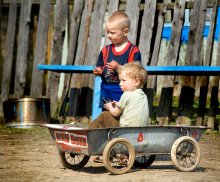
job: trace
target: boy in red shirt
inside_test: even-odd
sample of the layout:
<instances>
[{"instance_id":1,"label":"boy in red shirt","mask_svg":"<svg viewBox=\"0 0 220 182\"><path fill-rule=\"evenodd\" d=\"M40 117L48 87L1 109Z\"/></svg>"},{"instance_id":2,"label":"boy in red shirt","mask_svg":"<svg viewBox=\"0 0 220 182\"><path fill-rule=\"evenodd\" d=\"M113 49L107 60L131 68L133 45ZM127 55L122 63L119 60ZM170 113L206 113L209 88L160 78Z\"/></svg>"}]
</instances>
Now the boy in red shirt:
<instances>
[{"instance_id":1,"label":"boy in red shirt","mask_svg":"<svg viewBox=\"0 0 220 182\"><path fill-rule=\"evenodd\" d=\"M101 86L100 99L99 107L104 109L104 100L119 101L120 98L123 92L120 88L119 84L119 80L117 71L120 66L125 64L134 60L137 61L141 61L141 55L139 50L136 45L134 45L129 41L127 36L130 29L130 21L127 15L122 11L116 11L109 17L106 23L106 30L109 40L113 43L106 46L102 49L99 55L97 62L96 67L93 71L94 75L101 76L102 80Z\"/></svg>"}]
</instances>

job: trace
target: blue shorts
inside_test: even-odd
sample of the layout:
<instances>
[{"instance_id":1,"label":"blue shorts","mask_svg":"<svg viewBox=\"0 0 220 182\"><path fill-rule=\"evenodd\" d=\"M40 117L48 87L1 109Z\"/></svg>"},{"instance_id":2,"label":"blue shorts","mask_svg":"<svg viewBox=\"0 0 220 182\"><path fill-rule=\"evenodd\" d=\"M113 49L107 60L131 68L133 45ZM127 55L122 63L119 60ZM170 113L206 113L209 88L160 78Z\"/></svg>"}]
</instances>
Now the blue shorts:
<instances>
[{"instance_id":1,"label":"blue shorts","mask_svg":"<svg viewBox=\"0 0 220 182\"><path fill-rule=\"evenodd\" d=\"M119 84L115 84L103 83L102 81L101 85L100 100L99 106L100 108L104 108L104 104L103 97L105 100L118 101L119 101L121 96L123 93L123 92L120 87Z\"/></svg>"}]
</instances>

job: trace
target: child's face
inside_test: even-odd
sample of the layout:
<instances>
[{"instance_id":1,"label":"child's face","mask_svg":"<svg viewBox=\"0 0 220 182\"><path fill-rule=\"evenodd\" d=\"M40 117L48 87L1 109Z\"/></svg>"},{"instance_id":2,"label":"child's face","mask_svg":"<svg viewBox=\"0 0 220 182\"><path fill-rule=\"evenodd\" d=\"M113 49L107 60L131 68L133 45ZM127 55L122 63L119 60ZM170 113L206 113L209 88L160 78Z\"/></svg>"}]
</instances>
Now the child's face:
<instances>
[{"instance_id":1,"label":"child's face","mask_svg":"<svg viewBox=\"0 0 220 182\"><path fill-rule=\"evenodd\" d=\"M140 82L139 79L130 78L126 73L127 72L123 71L119 74L120 83L120 85L119 83L121 89L123 92L128 91L133 91L137 89Z\"/></svg>"},{"instance_id":2,"label":"child's face","mask_svg":"<svg viewBox=\"0 0 220 182\"><path fill-rule=\"evenodd\" d=\"M116 44L116 45L121 43L125 40L127 40L128 28L122 28L119 24L118 22L108 22L106 25L106 29L107 35L109 39L112 43L112 44Z\"/></svg>"}]
</instances>

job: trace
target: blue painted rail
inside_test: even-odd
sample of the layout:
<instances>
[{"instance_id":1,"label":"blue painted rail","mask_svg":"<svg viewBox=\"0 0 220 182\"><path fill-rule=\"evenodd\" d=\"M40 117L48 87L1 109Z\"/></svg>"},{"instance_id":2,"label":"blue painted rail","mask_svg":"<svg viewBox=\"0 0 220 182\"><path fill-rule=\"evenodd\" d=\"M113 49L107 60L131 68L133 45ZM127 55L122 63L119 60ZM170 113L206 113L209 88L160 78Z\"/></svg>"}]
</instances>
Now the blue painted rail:
<instances>
[{"instance_id":1,"label":"blue painted rail","mask_svg":"<svg viewBox=\"0 0 220 182\"><path fill-rule=\"evenodd\" d=\"M149 75L180 75L191 76L195 75L210 76L219 76L220 74L220 66L146 66L145 68L148 72ZM83 66L63 65L38 65L37 69L41 70L68 73L92 73L94 66ZM92 118L93 120L103 111L99 108L100 90L100 85L101 81L100 77L95 77L94 90L94 94L92 107Z\"/></svg>"},{"instance_id":2,"label":"blue painted rail","mask_svg":"<svg viewBox=\"0 0 220 182\"><path fill-rule=\"evenodd\" d=\"M212 76L220 76L220 66L145 66L145 68L148 72L149 75L186 75L191 76L195 75ZM94 66L83 65L45 65L39 64L37 68L39 69L37 70L44 70L57 72L70 73L92 73Z\"/></svg>"}]
</instances>

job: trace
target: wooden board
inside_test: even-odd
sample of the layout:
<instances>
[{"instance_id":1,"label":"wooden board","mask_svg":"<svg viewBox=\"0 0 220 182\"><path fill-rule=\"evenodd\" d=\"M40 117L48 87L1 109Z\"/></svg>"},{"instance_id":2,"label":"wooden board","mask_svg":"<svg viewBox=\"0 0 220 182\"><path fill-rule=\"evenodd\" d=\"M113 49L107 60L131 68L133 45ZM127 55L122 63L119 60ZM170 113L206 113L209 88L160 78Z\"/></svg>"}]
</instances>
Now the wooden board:
<instances>
[{"instance_id":1,"label":"wooden board","mask_svg":"<svg viewBox=\"0 0 220 182\"><path fill-rule=\"evenodd\" d=\"M183 25L183 21L185 9L185 4L186 4L185 0L183 0L175 3L174 10L174 14L172 22L172 31L170 40L168 44L168 48L166 57L164 61L164 65L171 66L176 65L178 61L178 56L180 44L180 39ZM157 119L161 125L166 124L167 124L172 112L172 102L173 94L174 76L165 76L161 79L163 79L163 83L159 104L157 115ZM163 106L167 105L166 106L166 107Z\"/></svg>"},{"instance_id":2,"label":"wooden board","mask_svg":"<svg viewBox=\"0 0 220 182\"><path fill-rule=\"evenodd\" d=\"M190 66L188 65L195 66L202 65L201 53L202 45L203 33L204 29L205 21L207 6L207 2L205 1L195 0L194 2L193 13L191 17L190 25L189 38L186 55L185 61L185 65ZM177 119L177 120L180 124L184 124L191 125L192 112L193 108L193 102L190 100L192 99L194 100L195 87L196 81L196 77L184 77L183 82L183 86L181 92L180 98L192 98L190 99L184 99L180 100L179 107L181 110L182 116ZM180 118L180 122L178 121Z\"/></svg>"},{"instance_id":3,"label":"wooden board","mask_svg":"<svg viewBox=\"0 0 220 182\"><path fill-rule=\"evenodd\" d=\"M1 95L0 110L1 116L3 113L3 107L2 109L3 102L7 100L8 99L11 81L12 72L13 58L14 44L11 42L14 42L15 38L16 28L17 8L17 0L12 0L10 3L9 13L9 17L7 29L6 45L7 49L6 54L4 60L3 71L2 80Z\"/></svg>"},{"instance_id":4,"label":"wooden board","mask_svg":"<svg viewBox=\"0 0 220 182\"><path fill-rule=\"evenodd\" d=\"M213 51L214 43L214 36L215 26L217 15L217 0L214 0L213 2L214 4L212 10L212 15L210 25L209 33L207 43L207 48L205 53L204 64L205 65L211 65ZM196 125L200 126L201 125L205 124L204 121L205 121L204 119L206 107L206 103L208 91L208 81L209 77L205 76L203 76L199 79L201 79L200 86L200 91L199 104L197 120ZM216 107L216 104L214 104L213 107ZM212 93L215 94L215 92ZM214 97L216 97L215 95ZM211 117L213 117L212 115ZM218 88L218 85L217 86ZM218 96L218 93L217 94Z\"/></svg>"},{"instance_id":5,"label":"wooden board","mask_svg":"<svg viewBox=\"0 0 220 182\"><path fill-rule=\"evenodd\" d=\"M126 9L126 13L128 16L131 22L131 24L130 31L128 35L128 39L134 44L136 44L137 32L138 28L138 24L140 9L140 0L127 0Z\"/></svg>"},{"instance_id":6,"label":"wooden board","mask_svg":"<svg viewBox=\"0 0 220 182\"><path fill-rule=\"evenodd\" d=\"M141 53L142 59L142 63L143 65L147 65L150 59L151 55L151 42L153 38L152 36L154 27L155 20L155 15L157 2L154 0L150 0L145 2L144 9L143 19L142 19L140 36L139 47Z\"/></svg>"},{"instance_id":7,"label":"wooden board","mask_svg":"<svg viewBox=\"0 0 220 182\"><path fill-rule=\"evenodd\" d=\"M67 9L68 1L66 0L57 0L56 8L56 12L55 16L56 20L54 26L54 33L52 47L51 61L50 59L51 64L61 64L62 54L63 45L65 34L66 29L65 31L66 25L65 27L67 16ZM51 116L55 118L55 114L57 114L58 104L58 89L59 85L60 75L56 73L49 73L48 75L47 86L46 95L51 101Z\"/></svg>"},{"instance_id":8,"label":"wooden board","mask_svg":"<svg viewBox=\"0 0 220 182\"><path fill-rule=\"evenodd\" d=\"M42 0L40 5L40 9L38 25L37 32L36 44L34 52L35 52L34 57L33 71L32 76L31 89L30 96L32 97L39 98L42 96L43 84L43 74L37 70L37 65L40 64L44 64L45 62L46 53L47 47L47 41L49 26L49 21L51 5L50 0Z\"/></svg>"},{"instance_id":9,"label":"wooden board","mask_svg":"<svg viewBox=\"0 0 220 182\"><path fill-rule=\"evenodd\" d=\"M28 0L23 0L25 1L22 1L20 14L19 23L18 43L17 54L16 63L16 67L14 85L14 92L15 98L19 98L23 96L26 83L26 79L27 59L28 49L29 37L30 23L31 19L30 19L32 3Z\"/></svg>"}]
</instances>

